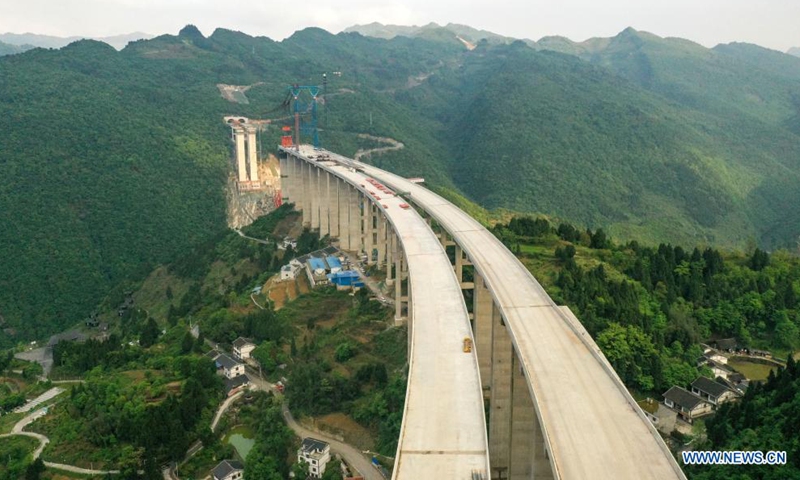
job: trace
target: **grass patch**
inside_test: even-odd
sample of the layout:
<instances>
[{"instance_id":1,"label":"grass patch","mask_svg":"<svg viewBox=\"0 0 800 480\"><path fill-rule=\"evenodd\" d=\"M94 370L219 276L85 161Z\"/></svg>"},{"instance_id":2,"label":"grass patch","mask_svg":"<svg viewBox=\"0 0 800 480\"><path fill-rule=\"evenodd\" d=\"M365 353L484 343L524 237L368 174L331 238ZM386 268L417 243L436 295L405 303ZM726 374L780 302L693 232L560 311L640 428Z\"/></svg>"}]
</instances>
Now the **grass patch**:
<instances>
[{"instance_id":1,"label":"grass patch","mask_svg":"<svg viewBox=\"0 0 800 480\"><path fill-rule=\"evenodd\" d=\"M655 401L649 402L646 400L641 400L637 402L637 403L642 410L651 414L655 414L657 412L659 403Z\"/></svg>"},{"instance_id":2,"label":"grass patch","mask_svg":"<svg viewBox=\"0 0 800 480\"><path fill-rule=\"evenodd\" d=\"M30 455L38 445L38 440L28 437L18 436L0 439L0 478L7 479L20 478L24 478L25 470L30 460Z\"/></svg>"},{"instance_id":3,"label":"grass patch","mask_svg":"<svg viewBox=\"0 0 800 480\"><path fill-rule=\"evenodd\" d=\"M769 372L776 369L778 367L763 364L755 363L743 360L738 360L730 359L728 365L744 375L750 380L761 381L767 379Z\"/></svg>"},{"instance_id":4,"label":"grass patch","mask_svg":"<svg viewBox=\"0 0 800 480\"><path fill-rule=\"evenodd\" d=\"M12 431L14 425L26 415L23 413L16 413L12 412L7 414L0 417L0 434L4 434L9 433Z\"/></svg>"}]
</instances>

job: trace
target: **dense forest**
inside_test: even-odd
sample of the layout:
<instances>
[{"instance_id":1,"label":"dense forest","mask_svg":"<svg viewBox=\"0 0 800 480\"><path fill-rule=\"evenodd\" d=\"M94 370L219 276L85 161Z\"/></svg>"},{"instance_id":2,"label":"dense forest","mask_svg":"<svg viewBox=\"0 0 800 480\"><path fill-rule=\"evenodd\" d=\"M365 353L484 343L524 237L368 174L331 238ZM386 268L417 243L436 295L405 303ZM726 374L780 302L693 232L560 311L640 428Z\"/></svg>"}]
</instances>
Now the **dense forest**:
<instances>
[{"instance_id":1,"label":"dense forest","mask_svg":"<svg viewBox=\"0 0 800 480\"><path fill-rule=\"evenodd\" d=\"M680 449L723 451L787 451L788 465L738 466L687 466L678 460L690 479L780 479L799 478L797 423L799 368L794 360L800 341L800 259L784 251L769 253L757 248L748 253L724 252L710 247L689 249L666 244L651 248L635 242L617 243L602 230L579 229L567 223L551 224L546 218L518 217L496 225L493 231L539 279L556 302L568 305L581 321L635 397L661 399L661 395L674 385L686 388L701 374L713 378L713 373L706 367L697 367L706 343L719 338L735 338L739 348L767 350L775 357L786 361L786 369L772 370L765 381L752 381L742 400L721 405L716 414L696 423L691 437L678 436Z\"/></svg>"},{"instance_id":2,"label":"dense forest","mask_svg":"<svg viewBox=\"0 0 800 480\"><path fill-rule=\"evenodd\" d=\"M0 59L0 156L0 260L4 274L0 280L0 345L49 334L86 318L109 289L126 280L144 277L154 266L177 258L225 230L225 184L228 167L229 135L221 117L236 112L256 117L286 114L280 107L286 96L286 85L335 68L339 60L348 59L350 79L336 88L367 82L371 85L400 83L418 68L416 62L428 62L455 50L420 41L385 42L352 36L342 39L312 28L282 43L223 30L206 39L193 27L186 27L179 35L134 42L120 53L104 43L84 39L60 50L39 49ZM388 101L369 91L326 117L328 128L358 132L368 120L346 116L347 110L373 110L385 133L403 135L392 129L391 112L381 108ZM270 80L249 91L250 104L232 104L220 96L216 83L253 84ZM328 146L353 154L357 147L355 133L331 137ZM266 133L265 146L277 143L277 132ZM331 51L329 61L315 51L322 45ZM378 68L386 57L395 59L391 69ZM416 158L434 161L418 147ZM370 56L377 45L382 56ZM410 123L406 115L399 122Z\"/></svg>"},{"instance_id":3,"label":"dense forest","mask_svg":"<svg viewBox=\"0 0 800 480\"><path fill-rule=\"evenodd\" d=\"M800 347L800 260L784 252L768 253L756 248L749 256L725 255L713 248L686 250L679 246L662 244L657 247L645 247L634 241L623 244L616 243L602 230L581 230L564 223L554 227L547 220L522 217L495 226L494 233L522 258L545 284L556 303L568 305L592 335L623 381L637 391L651 394L657 398L672 385L686 386L700 374L695 362L704 353L700 343L719 338L737 338L740 347L766 349L783 358ZM542 259L538 249L529 254L524 245L549 246L554 265L540 271Z\"/></svg>"},{"instance_id":4,"label":"dense forest","mask_svg":"<svg viewBox=\"0 0 800 480\"><path fill-rule=\"evenodd\" d=\"M478 46L459 68L443 69L419 87L397 95L421 114L429 111L441 121L451 156L450 173L458 187L482 206L509 208L520 212L534 209L585 225L602 226L620 238L691 245L705 243L743 247L752 240L765 247L794 245L798 212L791 206L799 204L798 175L797 96L800 91L800 60L755 47L754 57L765 59L770 68L790 70L790 74L759 71L759 80L752 79L755 65L734 55L746 47L734 44L724 51L684 47L684 41L665 39L627 30L610 42L621 51L592 63L547 50L535 51L521 42L496 46ZM648 69L645 80L629 72ZM645 66L621 64L634 58ZM762 100L751 108L753 94Z\"/></svg>"},{"instance_id":5,"label":"dense forest","mask_svg":"<svg viewBox=\"0 0 800 480\"><path fill-rule=\"evenodd\" d=\"M190 25L177 34L133 42L121 51L97 41L83 40L58 50L37 49L0 58L0 224L0 260L5 274L0 280L0 345L49 335L88 316L109 289L145 276L156 265L170 262L225 230L224 185L227 177L230 142L221 116L233 113L278 120L286 116L286 86L294 82L320 84L322 72L341 72L328 77L320 119L324 146L351 156L359 147L359 132L398 139L406 148L369 159L402 175L423 175L431 186L462 194L486 206L551 214L580 225L604 228L617 238L638 240L646 244L744 246L754 242L764 249L794 245L797 235L800 176L797 127L800 59L752 46L733 44L709 50L686 41L660 38L628 29L602 45L516 42L457 26L427 29L415 37L373 38L354 33L331 34L311 27L280 42L222 29L207 37ZM216 84L252 86L237 104L222 98ZM262 140L266 153L278 141L278 129L268 129ZM477 46L469 51L454 35L468 35Z\"/></svg>"}]
</instances>

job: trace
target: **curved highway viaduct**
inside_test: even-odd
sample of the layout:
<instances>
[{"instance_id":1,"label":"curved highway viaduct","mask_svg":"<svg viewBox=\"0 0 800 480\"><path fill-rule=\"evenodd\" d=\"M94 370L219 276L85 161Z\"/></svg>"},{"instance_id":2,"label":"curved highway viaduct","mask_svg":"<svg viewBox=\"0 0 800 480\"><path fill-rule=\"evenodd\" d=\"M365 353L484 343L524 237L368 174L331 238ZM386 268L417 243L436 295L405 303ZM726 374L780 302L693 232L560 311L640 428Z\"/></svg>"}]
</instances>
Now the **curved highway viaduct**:
<instances>
[{"instance_id":1,"label":"curved highway viaduct","mask_svg":"<svg viewBox=\"0 0 800 480\"><path fill-rule=\"evenodd\" d=\"M404 416L393 479L447 478L482 479L686 479L675 459L584 328L567 307L558 307L516 257L478 222L445 199L404 178L336 154L306 146L281 148L282 197L303 212L304 225L339 240L340 249L367 253L368 263L387 268L387 284L395 284L396 322L409 322L409 377ZM401 208L403 198L385 193L375 185L383 185L403 194L416 208ZM461 290L473 290L472 314L468 313ZM475 349L471 354L463 351L464 338L474 339ZM465 269L472 269L473 282L465 281ZM455 255L452 264L447 251Z\"/></svg>"}]
</instances>

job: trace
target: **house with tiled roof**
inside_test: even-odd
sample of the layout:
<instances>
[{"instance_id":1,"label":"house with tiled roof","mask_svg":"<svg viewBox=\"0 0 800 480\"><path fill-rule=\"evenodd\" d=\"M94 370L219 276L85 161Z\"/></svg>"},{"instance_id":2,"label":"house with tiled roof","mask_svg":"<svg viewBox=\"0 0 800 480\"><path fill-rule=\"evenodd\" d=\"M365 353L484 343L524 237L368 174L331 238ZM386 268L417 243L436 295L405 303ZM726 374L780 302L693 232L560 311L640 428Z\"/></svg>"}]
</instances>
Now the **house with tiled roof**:
<instances>
[{"instance_id":1,"label":"house with tiled roof","mask_svg":"<svg viewBox=\"0 0 800 480\"><path fill-rule=\"evenodd\" d=\"M696 418L708 414L712 412L712 404L702 398L683 388L676 386L672 386L668 391L663 394L665 405L677 411L679 415L685 420L690 423Z\"/></svg>"},{"instance_id":2,"label":"house with tiled roof","mask_svg":"<svg viewBox=\"0 0 800 480\"><path fill-rule=\"evenodd\" d=\"M715 406L726 402L738 398L739 394L723 383L712 380L701 376L696 379L691 385L691 389L692 393L706 400Z\"/></svg>"},{"instance_id":3,"label":"house with tiled roof","mask_svg":"<svg viewBox=\"0 0 800 480\"><path fill-rule=\"evenodd\" d=\"M222 460L212 471L212 476L214 480L239 480L243 478L244 465L240 461L234 460Z\"/></svg>"}]
</instances>

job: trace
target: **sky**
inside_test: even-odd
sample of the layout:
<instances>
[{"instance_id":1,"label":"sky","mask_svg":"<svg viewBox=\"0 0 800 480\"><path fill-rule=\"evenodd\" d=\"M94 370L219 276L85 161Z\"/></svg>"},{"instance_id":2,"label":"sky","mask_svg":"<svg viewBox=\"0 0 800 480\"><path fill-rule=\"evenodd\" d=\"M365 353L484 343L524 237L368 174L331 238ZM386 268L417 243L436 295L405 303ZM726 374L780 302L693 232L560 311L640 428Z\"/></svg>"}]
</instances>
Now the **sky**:
<instances>
[{"instance_id":1,"label":"sky","mask_svg":"<svg viewBox=\"0 0 800 480\"><path fill-rule=\"evenodd\" d=\"M206 35L221 27L280 40L305 27L314 26L336 33L351 25L375 22L406 25L460 23L512 37L537 40L543 36L562 35L578 42L593 37L612 37L628 26L660 35L686 38L707 46L737 41L753 43L781 51L800 46L800 0L493 0L489 1L463 0L336 0L306 0L296 1L254 0L243 2L214 0L0 0L0 33L35 33L62 36L102 37L138 31L156 35L167 33L175 34L186 24L194 24Z\"/></svg>"}]
</instances>

